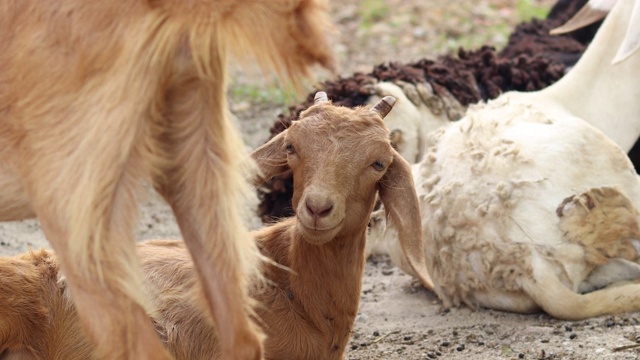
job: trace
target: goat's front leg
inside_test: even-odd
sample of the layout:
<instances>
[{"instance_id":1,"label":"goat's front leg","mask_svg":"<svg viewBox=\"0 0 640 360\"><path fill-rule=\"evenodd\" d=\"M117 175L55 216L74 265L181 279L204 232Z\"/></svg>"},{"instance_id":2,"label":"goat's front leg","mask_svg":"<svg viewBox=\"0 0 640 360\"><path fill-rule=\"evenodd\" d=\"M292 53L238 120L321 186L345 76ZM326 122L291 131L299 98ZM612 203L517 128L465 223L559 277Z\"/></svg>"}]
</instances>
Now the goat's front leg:
<instances>
[{"instance_id":1,"label":"goat's front leg","mask_svg":"<svg viewBox=\"0 0 640 360\"><path fill-rule=\"evenodd\" d=\"M26 193L25 188L21 179L12 169L9 164L4 162L0 158L0 221L13 221L36 217Z\"/></svg>"},{"instance_id":2,"label":"goat's front leg","mask_svg":"<svg viewBox=\"0 0 640 360\"><path fill-rule=\"evenodd\" d=\"M257 249L247 232L240 215L247 206L247 196L252 193L241 170L246 167L249 158L237 133L226 117L226 104L223 79L215 84L203 84L194 73L187 73L169 93L168 126L169 147L167 152L170 165L167 177L158 181L158 188L172 207L186 244L194 261L207 304L214 321L222 349L222 359L262 359L262 334L250 318L251 308L247 291L248 279L257 262Z\"/></svg>"},{"instance_id":3,"label":"goat's front leg","mask_svg":"<svg viewBox=\"0 0 640 360\"><path fill-rule=\"evenodd\" d=\"M56 188L48 193L56 197L45 203L38 202L36 207L44 232L57 254L81 322L95 348L98 359L171 359L164 348L148 316L150 311L132 237L132 222L135 218L136 205L132 191L132 181L124 176L115 183L113 187L85 189L86 201L71 196L73 203L65 203L71 189ZM78 182L68 179L71 186L78 187Z\"/></svg>"}]
</instances>

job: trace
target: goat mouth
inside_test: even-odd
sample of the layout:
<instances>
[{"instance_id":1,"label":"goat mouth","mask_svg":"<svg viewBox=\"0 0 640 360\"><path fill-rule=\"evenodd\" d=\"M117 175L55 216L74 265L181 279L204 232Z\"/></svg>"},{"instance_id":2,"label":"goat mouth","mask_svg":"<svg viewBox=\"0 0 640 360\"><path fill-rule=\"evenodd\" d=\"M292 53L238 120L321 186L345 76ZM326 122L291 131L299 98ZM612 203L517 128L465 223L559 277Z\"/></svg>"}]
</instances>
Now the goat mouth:
<instances>
[{"instance_id":1,"label":"goat mouth","mask_svg":"<svg viewBox=\"0 0 640 360\"><path fill-rule=\"evenodd\" d=\"M344 219L342 219L336 224L332 226L322 227L313 227L309 226L302 221L298 221L303 228L307 231L312 234L316 234L328 232L333 231L343 225Z\"/></svg>"},{"instance_id":2,"label":"goat mouth","mask_svg":"<svg viewBox=\"0 0 640 360\"><path fill-rule=\"evenodd\" d=\"M323 228L315 228L305 225L302 221L298 221L297 230L305 241L311 244L318 245L322 245L327 243L334 239L339 232L343 223L343 219L334 226Z\"/></svg>"}]
</instances>

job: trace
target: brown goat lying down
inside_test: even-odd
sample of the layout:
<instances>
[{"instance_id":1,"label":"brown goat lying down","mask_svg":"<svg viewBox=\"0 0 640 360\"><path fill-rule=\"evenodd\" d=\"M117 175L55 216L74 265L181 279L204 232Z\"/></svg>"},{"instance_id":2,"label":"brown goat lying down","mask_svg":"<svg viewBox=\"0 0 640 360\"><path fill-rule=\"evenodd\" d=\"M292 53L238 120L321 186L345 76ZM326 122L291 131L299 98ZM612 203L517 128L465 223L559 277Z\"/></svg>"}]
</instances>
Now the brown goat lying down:
<instances>
[{"instance_id":1,"label":"brown goat lying down","mask_svg":"<svg viewBox=\"0 0 640 360\"><path fill-rule=\"evenodd\" d=\"M223 357L231 359L257 359L262 357L262 335L250 318L246 282L258 263L258 253L248 236L241 217L247 199L252 193L246 177L248 158L236 129L227 118L226 81L226 52L254 53L258 61L290 81L308 75L308 66L317 63L331 67L331 58L324 36L326 15L325 0L199 0L189 1L175 0L61 1L22 0L0 2L0 222L38 216L45 233L60 260L80 319L100 358L170 359L146 314L155 312L143 290L143 278L135 252L132 227L136 219L136 193L143 181L151 182L173 209L202 286L205 308L222 330L219 335ZM12 294L2 290L2 301L13 301Z\"/></svg>"},{"instance_id":2,"label":"brown goat lying down","mask_svg":"<svg viewBox=\"0 0 640 360\"><path fill-rule=\"evenodd\" d=\"M368 221L378 193L391 219L399 227L399 238L412 265L417 269L424 268L424 258L412 254L423 254L420 216L409 165L391 146L388 131L382 119L390 110L395 100L391 97L384 98L372 108L352 109L330 105L325 93L317 93L316 104L301 114L301 119L252 154L266 179L285 171L292 171L296 179L293 200L297 215L252 234L262 254L269 259L262 267L262 276L255 277L251 283L250 296L258 302L255 312L267 335L264 345L266 359L341 359L357 313L365 258L364 253ZM0 354L30 358L63 359L92 359L92 352L83 336L60 270L52 253L43 250L0 260ZM203 305L194 266L184 243L180 241L160 240L138 244L138 252L154 312L151 316L162 341L176 359L208 359L221 357L216 332L201 310Z\"/></svg>"}]
</instances>

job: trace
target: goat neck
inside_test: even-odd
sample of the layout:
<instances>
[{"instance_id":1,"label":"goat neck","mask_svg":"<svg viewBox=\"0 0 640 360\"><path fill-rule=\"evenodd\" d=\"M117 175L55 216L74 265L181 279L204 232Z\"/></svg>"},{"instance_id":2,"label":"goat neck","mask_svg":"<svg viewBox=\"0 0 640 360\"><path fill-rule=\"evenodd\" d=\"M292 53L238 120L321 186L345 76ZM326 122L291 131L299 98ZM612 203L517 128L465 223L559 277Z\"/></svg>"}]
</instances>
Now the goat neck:
<instances>
[{"instance_id":1,"label":"goat neck","mask_svg":"<svg viewBox=\"0 0 640 360\"><path fill-rule=\"evenodd\" d=\"M622 0L617 2L579 62L559 82L538 93L543 97L557 103L572 114L585 120L602 131L628 153L640 134L640 88L637 83L640 73L640 52L636 52L621 62L612 64L618 50L621 46L629 27L638 26L630 20L636 0Z\"/></svg>"},{"instance_id":2,"label":"goat neck","mask_svg":"<svg viewBox=\"0 0 640 360\"><path fill-rule=\"evenodd\" d=\"M365 258L366 223L357 235L348 237L339 235L332 240L323 244L314 244L299 236L292 236L295 231L293 224L296 219L287 219L267 230L257 232L256 237L262 252L282 266L269 265L265 272L268 285L254 297L265 305L257 310L259 316L269 327L265 330L268 335L265 344L265 353L274 358L333 359L342 359L358 309ZM265 233L277 233L276 238Z\"/></svg>"}]
</instances>

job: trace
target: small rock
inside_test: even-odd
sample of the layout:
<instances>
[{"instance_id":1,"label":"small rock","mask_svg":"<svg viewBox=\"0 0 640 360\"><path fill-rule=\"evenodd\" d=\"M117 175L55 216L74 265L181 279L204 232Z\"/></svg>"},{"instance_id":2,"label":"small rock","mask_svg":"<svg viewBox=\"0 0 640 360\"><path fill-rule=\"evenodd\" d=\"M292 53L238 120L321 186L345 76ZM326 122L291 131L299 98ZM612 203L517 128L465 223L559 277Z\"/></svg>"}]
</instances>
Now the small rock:
<instances>
[{"instance_id":1,"label":"small rock","mask_svg":"<svg viewBox=\"0 0 640 360\"><path fill-rule=\"evenodd\" d=\"M465 349L465 345L464 344L460 344L456 349L458 351L463 351Z\"/></svg>"},{"instance_id":2,"label":"small rock","mask_svg":"<svg viewBox=\"0 0 640 360\"><path fill-rule=\"evenodd\" d=\"M443 341L441 344L441 346L446 347L447 347L451 344L450 343L449 341Z\"/></svg>"},{"instance_id":3,"label":"small rock","mask_svg":"<svg viewBox=\"0 0 640 360\"><path fill-rule=\"evenodd\" d=\"M569 338L573 340L573 339L577 338L577 334L575 333L571 333L569 337Z\"/></svg>"}]
</instances>

